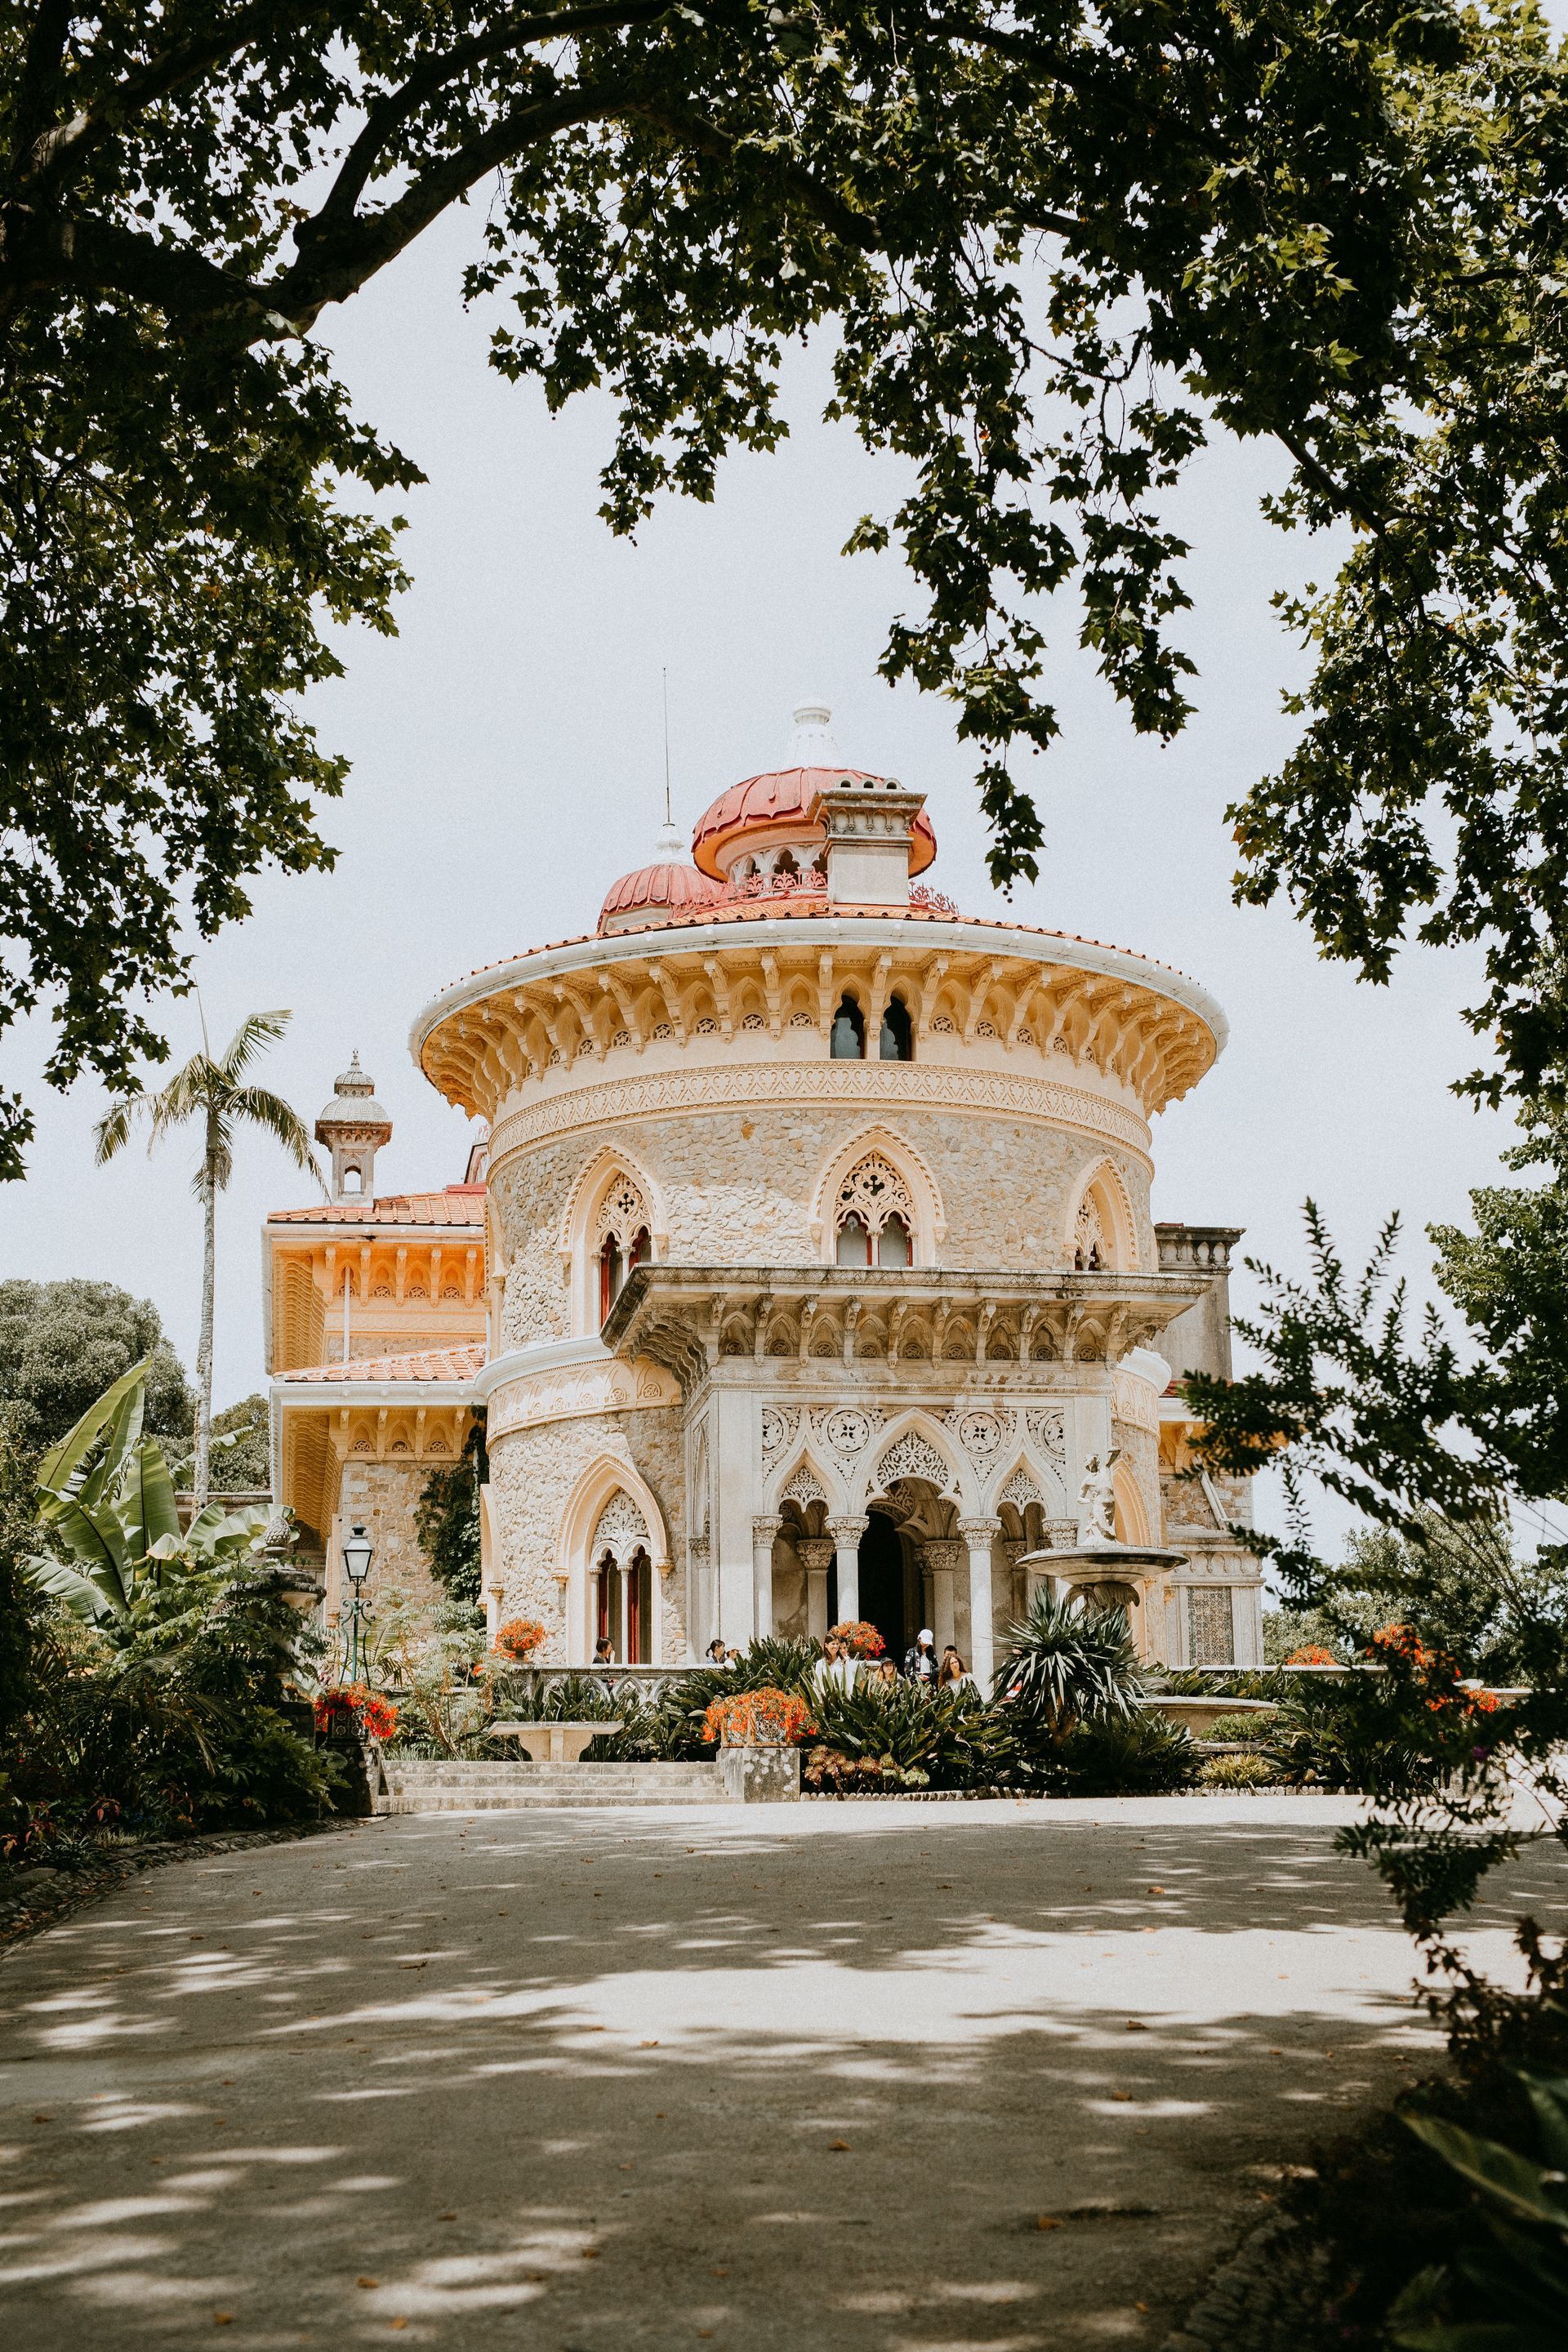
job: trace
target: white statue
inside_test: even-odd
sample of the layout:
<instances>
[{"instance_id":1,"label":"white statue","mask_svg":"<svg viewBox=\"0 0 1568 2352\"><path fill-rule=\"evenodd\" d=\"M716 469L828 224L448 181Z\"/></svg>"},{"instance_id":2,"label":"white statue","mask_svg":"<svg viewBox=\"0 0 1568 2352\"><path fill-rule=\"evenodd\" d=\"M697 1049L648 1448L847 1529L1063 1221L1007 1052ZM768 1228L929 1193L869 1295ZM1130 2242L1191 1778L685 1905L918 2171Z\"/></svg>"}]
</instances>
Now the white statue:
<instances>
[{"instance_id":1,"label":"white statue","mask_svg":"<svg viewBox=\"0 0 1568 2352\"><path fill-rule=\"evenodd\" d=\"M1085 1475L1078 1496L1082 1530L1080 1541L1091 1543L1111 1543L1115 1541L1113 1467L1120 1455L1120 1449L1112 1449L1103 1460L1096 1454L1086 1461Z\"/></svg>"}]
</instances>

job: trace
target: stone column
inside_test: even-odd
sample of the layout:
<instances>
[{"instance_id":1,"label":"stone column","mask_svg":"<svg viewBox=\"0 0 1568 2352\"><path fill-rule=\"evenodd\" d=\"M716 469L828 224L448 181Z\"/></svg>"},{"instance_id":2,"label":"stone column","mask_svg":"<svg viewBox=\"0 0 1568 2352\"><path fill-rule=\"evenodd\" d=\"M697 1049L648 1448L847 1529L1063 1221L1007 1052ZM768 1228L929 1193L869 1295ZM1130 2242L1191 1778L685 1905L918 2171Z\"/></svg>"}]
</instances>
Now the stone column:
<instances>
[{"instance_id":1,"label":"stone column","mask_svg":"<svg viewBox=\"0 0 1568 2352\"><path fill-rule=\"evenodd\" d=\"M782 1518L777 1516L759 1516L752 1518L753 1574L753 1617L756 1639L768 1638L773 1634L773 1547L782 1526Z\"/></svg>"},{"instance_id":2,"label":"stone column","mask_svg":"<svg viewBox=\"0 0 1568 2352\"><path fill-rule=\"evenodd\" d=\"M828 1528L836 1548L837 1576L837 1608L840 1622L858 1619L859 1614L858 1584L858 1544L868 1524L868 1517L862 1515L828 1520Z\"/></svg>"},{"instance_id":3,"label":"stone column","mask_svg":"<svg viewBox=\"0 0 1568 2352\"><path fill-rule=\"evenodd\" d=\"M1020 1583L1027 1581L1027 1577L1020 1579L1018 1564L1028 1547L1027 1541L1004 1537L999 1545L1007 1565L1008 1578L1008 1605L1010 1617L1020 1616L1027 1608L1029 1596L1020 1591Z\"/></svg>"},{"instance_id":4,"label":"stone column","mask_svg":"<svg viewBox=\"0 0 1568 2352\"><path fill-rule=\"evenodd\" d=\"M992 1517L960 1519L957 1529L968 1550L969 1590L972 1655L969 1665L983 1694L989 1696L994 1665L992 1569L992 1543L1000 1528L1000 1520Z\"/></svg>"},{"instance_id":5,"label":"stone column","mask_svg":"<svg viewBox=\"0 0 1568 2352\"><path fill-rule=\"evenodd\" d=\"M964 1557L964 1546L952 1538L927 1539L922 1548L924 1561L930 1571L931 1589L931 1627L938 1654L955 1642L954 1576Z\"/></svg>"},{"instance_id":6,"label":"stone column","mask_svg":"<svg viewBox=\"0 0 1568 2352\"><path fill-rule=\"evenodd\" d=\"M796 1537L795 1549L806 1576L807 1632L810 1638L820 1643L825 1639L828 1624L827 1596L827 1572L834 1557L835 1546L830 1538Z\"/></svg>"},{"instance_id":7,"label":"stone column","mask_svg":"<svg viewBox=\"0 0 1568 2352\"><path fill-rule=\"evenodd\" d=\"M703 1656L717 1630L717 1612L710 1574L709 1540L706 1535L692 1535L689 1539L689 1571L687 1606L689 1651L695 1656Z\"/></svg>"}]
</instances>

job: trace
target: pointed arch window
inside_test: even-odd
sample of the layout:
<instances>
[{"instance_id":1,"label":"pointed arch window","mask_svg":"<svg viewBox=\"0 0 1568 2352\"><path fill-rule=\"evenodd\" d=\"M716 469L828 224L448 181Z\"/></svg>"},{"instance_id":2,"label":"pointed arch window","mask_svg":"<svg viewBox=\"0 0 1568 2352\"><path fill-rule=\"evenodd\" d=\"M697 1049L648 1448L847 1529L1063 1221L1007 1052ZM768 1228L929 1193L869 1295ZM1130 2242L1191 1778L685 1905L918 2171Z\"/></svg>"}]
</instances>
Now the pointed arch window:
<instances>
[{"instance_id":1,"label":"pointed arch window","mask_svg":"<svg viewBox=\"0 0 1568 2352\"><path fill-rule=\"evenodd\" d=\"M865 1057L865 1021L859 1006L853 996L846 993L841 999L831 1025L830 1059L861 1059Z\"/></svg>"},{"instance_id":2,"label":"pointed arch window","mask_svg":"<svg viewBox=\"0 0 1568 2352\"><path fill-rule=\"evenodd\" d=\"M857 1163L839 1186L835 1207L836 1262L842 1265L907 1267L913 1264L914 1205L905 1181L893 1165L879 1153L870 1153Z\"/></svg>"},{"instance_id":3,"label":"pointed arch window","mask_svg":"<svg viewBox=\"0 0 1568 2352\"><path fill-rule=\"evenodd\" d=\"M913 1058L912 1025L908 1009L901 998L895 994L889 997L882 1016L879 1035L879 1059L910 1062Z\"/></svg>"},{"instance_id":4,"label":"pointed arch window","mask_svg":"<svg viewBox=\"0 0 1568 2352\"><path fill-rule=\"evenodd\" d=\"M595 1223L599 1318L603 1323L630 1273L651 1256L651 1244L647 1206L639 1187L628 1177L619 1174L612 1183Z\"/></svg>"}]
</instances>

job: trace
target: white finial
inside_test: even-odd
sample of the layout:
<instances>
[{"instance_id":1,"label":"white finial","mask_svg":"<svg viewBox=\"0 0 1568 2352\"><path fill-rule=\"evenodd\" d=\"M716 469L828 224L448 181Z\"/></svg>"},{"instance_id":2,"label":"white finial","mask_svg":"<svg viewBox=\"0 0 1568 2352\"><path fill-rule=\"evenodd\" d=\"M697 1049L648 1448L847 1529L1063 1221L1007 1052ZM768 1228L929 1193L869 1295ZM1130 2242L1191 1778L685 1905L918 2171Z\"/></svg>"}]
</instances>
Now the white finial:
<instances>
[{"instance_id":1,"label":"white finial","mask_svg":"<svg viewBox=\"0 0 1568 2352\"><path fill-rule=\"evenodd\" d=\"M821 700L806 700L794 709L789 764L803 767L821 767L839 764L841 756L831 732L832 709Z\"/></svg>"}]
</instances>

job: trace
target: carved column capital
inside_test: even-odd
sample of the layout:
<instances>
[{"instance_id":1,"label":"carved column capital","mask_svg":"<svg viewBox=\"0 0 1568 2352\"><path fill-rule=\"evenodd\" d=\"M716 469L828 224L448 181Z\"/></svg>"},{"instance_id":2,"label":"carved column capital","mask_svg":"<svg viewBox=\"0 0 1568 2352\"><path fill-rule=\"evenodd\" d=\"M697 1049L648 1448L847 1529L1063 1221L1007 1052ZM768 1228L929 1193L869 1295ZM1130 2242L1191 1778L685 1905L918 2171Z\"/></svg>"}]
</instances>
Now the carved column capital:
<instances>
[{"instance_id":1,"label":"carved column capital","mask_svg":"<svg viewBox=\"0 0 1568 2352\"><path fill-rule=\"evenodd\" d=\"M924 1562L935 1572L955 1572L963 1561L966 1547L955 1538L927 1538L921 1548Z\"/></svg>"},{"instance_id":2,"label":"carved column capital","mask_svg":"<svg viewBox=\"0 0 1568 2352\"><path fill-rule=\"evenodd\" d=\"M858 1545L868 1526L868 1517L865 1515L853 1515L829 1519L826 1524L837 1547L842 1549L847 1545Z\"/></svg>"},{"instance_id":3,"label":"carved column capital","mask_svg":"<svg viewBox=\"0 0 1568 2352\"><path fill-rule=\"evenodd\" d=\"M991 1541L1001 1530L1000 1517L974 1517L961 1519L957 1522L958 1531L972 1550L984 1544L987 1548Z\"/></svg>"},{"instance_id":4,"label":"carved column capital","mask_svg":"<svg viewBox=\"0 0 1568 2352\"><path fill-rule=\"evenodd\" d=\"M804 1568L810 1573L825 1573L833 1561L836 1546L832 1539L825 1537L810 1538L797 1536L795 1539L795 1549Z\"/></svg>"}]
</instances>

